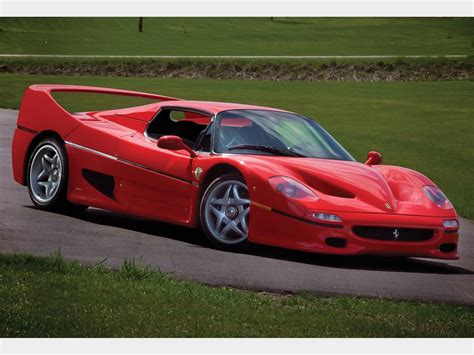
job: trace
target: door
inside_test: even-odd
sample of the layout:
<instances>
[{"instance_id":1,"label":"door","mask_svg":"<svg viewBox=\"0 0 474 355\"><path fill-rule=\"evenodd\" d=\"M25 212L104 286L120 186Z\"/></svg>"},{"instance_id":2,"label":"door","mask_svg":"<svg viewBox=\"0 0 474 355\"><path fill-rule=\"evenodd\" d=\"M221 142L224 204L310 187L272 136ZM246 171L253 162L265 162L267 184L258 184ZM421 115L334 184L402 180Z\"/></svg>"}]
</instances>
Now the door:
<instances>
[{"instance_id":1,"label":"door","mask_svg":"<svg viewBox=\"0 0 474 355\"><path fill-rule=\"evenodd\" d=\"M120 167L120 173L117 200L130 212L139 215L182 224L188 223L192 207L191 204L194 187L192 183L192 159L186 151L174 151L158 148L155 141L147 138L141 133L136 133L122 137L118 145L117 156Z\"/></svg>"}]
</instances>

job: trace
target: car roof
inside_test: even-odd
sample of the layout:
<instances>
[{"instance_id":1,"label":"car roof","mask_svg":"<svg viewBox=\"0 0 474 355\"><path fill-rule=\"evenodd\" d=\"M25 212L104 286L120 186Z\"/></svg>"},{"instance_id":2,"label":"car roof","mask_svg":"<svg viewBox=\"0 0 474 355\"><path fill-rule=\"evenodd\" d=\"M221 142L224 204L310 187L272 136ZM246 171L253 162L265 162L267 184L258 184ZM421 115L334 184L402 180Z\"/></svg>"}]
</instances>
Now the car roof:
<instances>
[{"instance_id":1,"label":"car roof","mask_svg":"<svg viewBox=\"0 0 474 355\"><path fill-rule=\"evenodd\" d=\"M159 107L163 108L168 107L178 107L192 109L209 112L214 115L224 111L233 110L267 110L283 112L290 112L285 110L274 108L252 105L234 103L220 102L203 101L181 100L176 101L166 101L160 102Z\"/></svg>"}]
</instances>

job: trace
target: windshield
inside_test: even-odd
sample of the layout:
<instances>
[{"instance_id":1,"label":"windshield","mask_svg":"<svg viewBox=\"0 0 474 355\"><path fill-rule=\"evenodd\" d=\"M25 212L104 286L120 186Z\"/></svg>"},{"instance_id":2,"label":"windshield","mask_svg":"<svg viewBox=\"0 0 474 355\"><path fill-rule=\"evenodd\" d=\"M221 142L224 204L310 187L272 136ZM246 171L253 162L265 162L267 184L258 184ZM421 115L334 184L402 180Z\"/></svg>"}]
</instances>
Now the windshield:
<instances>
[{"instance_id":1,"label":"windshield","mask_svg":"<svg viewBox=\"0 0 474 355\"><path fill-rule=\"evenodd\" d=\"M232 110L222 112L216 116L216 135L214 145L214 150L219 153L236 153L276 155L330 159L355 161L350 154L327 132L313 120L296 114L269 110Z\"/></svg>"}]
</instances>

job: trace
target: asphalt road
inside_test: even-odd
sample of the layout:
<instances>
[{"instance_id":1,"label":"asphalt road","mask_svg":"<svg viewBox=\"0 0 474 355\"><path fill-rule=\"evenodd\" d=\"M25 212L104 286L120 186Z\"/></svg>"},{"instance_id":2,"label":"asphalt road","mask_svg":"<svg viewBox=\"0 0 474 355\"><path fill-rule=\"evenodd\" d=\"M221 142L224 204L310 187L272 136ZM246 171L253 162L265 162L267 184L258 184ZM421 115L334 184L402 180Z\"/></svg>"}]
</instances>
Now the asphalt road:
<instances>
[{"instance_id":1,"label":"asphalt road","mask_svg":"<svg viewBox=\"0 0 474 355\"><path fill-rule=\"evenodd\" d=\"M47 255L60 249L64 257L86 263L94 263L105 258L108 266L120 266L125 258L135 258L178 277L213 285L225 285L264 291L290 292L306 290L321 294L333 294L371 296L474 304L474 224L466 219L461 221L462 235L460 245L461 259L457 261L447 261L407 258L359 257L339 257L298 252L256 245L249 253L239 254L217 251L209 248L203 234L197 231L159 222L130 217L92 208L76 217L40 211L33 208L26 188L13 182L11 170L11 140L16 121L17 111L0 109L0 252L24 252L39 255Z\"/></svg>"}]
</instances>

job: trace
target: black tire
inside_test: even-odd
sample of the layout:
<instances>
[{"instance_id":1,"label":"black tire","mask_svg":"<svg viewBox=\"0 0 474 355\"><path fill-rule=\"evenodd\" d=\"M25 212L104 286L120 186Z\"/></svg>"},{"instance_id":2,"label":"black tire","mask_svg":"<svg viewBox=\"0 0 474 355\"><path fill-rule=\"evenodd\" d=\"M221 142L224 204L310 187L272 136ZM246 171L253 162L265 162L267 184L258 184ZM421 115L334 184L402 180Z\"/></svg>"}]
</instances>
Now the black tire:
<instances>
[{"instance_id":1,"label":"black tire","mask_svg":"<svg viewBox=\"0 0 474 355\"><path fill-rule=\"evenodd\" d=\"M250 202L248 196L248 188L243 178L240 174L230 173L217 178L208 185L201 200L200 207L200 221L201 227L208 239L212 247L222 250L231 251L243 251L249 248L248 233L248 217L250 209ZM235 221L239 218L245 220L246 230L240 222L240 229L236 223L237 230L238 229L246 235L245 239L242 235L237 235L235 241L231 240L223 242L223 239L216 236L216 232L212 230L213 221L207 221L211 218L210 213L206 213L207 203L210 197L220 191L216 189L224 188L229 185L236 185L242 195L242 200L248 200L248 204L242 204L242 209L248 209L247 211L236 216L235 219L228 218L229 214L224 211L225 207L221 206L221 211L226 215L226 221ZM235 206L238 211L240 206ZM229 233L234 234L233 229ZM245 188L247 192L245 193Z\"/></svg>"},{"instance_id":2,"label":"black tire","mask_svg":"<svg viewBox=\"0 0 474 355\"><path fill-rule=\"evenodd\" d=\"M54 211L64 213L76 213L84 211L88 206L73 204L67 200L68 174L69 171L67 155L64 145L61 141L53 137L46 137L39 142L34 148L28 158L28 163L26 175L28 190L30 198L36 208L47 211ZM41 195L41 187L38 186L38 183L48 183L49 179L45 181L38 181L40 176L36 177L38 169L46 170L38 167L40 159L44 160L41 156L43 153L48 154L57 154L59 162L56 165L56 170L60 172L60 178L57 178L58 185L51 196L47 197ZM42 200L42 197L46 199Z\"/></svg>"}]
</instances>

